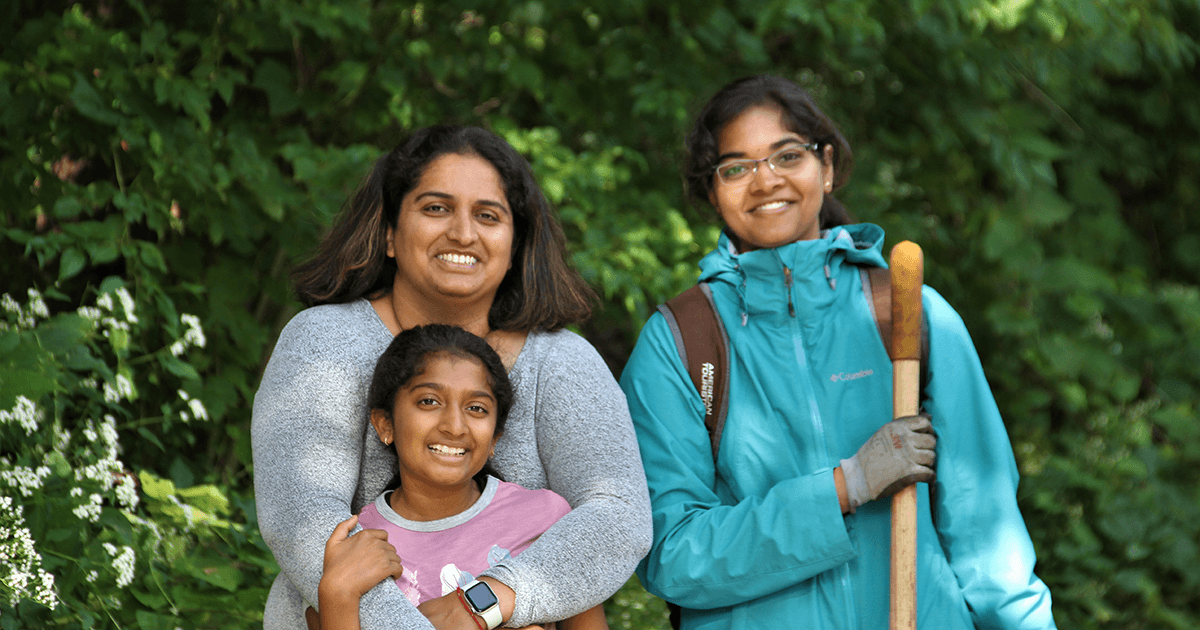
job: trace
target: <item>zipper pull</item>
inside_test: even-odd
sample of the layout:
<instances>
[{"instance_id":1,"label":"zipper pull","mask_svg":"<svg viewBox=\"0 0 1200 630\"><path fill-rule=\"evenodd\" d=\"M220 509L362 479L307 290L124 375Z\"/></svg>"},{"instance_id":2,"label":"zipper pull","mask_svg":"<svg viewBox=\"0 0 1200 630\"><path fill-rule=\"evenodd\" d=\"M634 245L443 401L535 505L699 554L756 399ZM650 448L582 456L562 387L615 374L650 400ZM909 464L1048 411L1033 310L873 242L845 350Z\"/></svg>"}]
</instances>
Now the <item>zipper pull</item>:
<instances>
[{"instance_id":1,"label":"zipper pull","mask_svg":"<svg viewBox=\"0 0 1200 630\"><path fill-rule=\"evenodd\" d=\"M783 266L787 291L788 310L791 317L796 317L796 313L793 301L792 300L792 286L793 282L791 269L785 265Z\"/></svg>"}]
</instances>

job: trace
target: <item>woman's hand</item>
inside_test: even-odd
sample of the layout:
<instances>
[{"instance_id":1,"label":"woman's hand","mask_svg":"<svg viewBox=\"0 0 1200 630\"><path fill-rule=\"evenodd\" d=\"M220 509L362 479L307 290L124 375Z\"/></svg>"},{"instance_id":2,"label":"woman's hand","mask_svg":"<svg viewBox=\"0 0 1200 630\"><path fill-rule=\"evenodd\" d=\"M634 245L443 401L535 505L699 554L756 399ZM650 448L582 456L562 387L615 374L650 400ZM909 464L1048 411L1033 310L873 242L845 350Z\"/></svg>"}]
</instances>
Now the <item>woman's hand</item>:
<instances>
[{"instance_id":1,"label":"woman's hand","mask_svg":"<svg viewBox=\"0 0 1200 630\"><path fill-rule=\"evenodd\" d=\"M358 609L361 596L389 576L399 580L403 569L402 563L394 548L387 540L386 531L375 529L365 529L352 536L348 534L358 521L358 516L352 516L336 527L326 543L322 577L319 584L320 624L322 630L338 630L344 628L358 628Z\"/></svg>"},{"instance_id":2,"label":"woman's hand","mask_svg":"<svg viewBox=\"0 0 1200 630\"><path fill-rule=\"evenodd\" d=\"M851 512L867 501L891 495L901 488L917 482L932 483L935 478L936 448L937 439L928 414L898 418L885 424L861 447L854 457L840 462Z\"/></svg>"}]
</instances>

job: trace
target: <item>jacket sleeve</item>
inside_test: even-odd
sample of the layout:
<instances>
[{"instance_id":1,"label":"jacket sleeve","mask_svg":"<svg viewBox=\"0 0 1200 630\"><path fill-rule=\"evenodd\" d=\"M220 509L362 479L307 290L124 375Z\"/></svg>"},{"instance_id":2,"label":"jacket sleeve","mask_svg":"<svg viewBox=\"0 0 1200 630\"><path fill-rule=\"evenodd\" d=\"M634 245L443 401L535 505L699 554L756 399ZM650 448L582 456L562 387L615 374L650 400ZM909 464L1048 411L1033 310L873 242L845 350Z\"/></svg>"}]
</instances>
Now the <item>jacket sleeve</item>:
<instances>
[{"instance_id":1,"label":"jacket sleeve","mask_svg":"<svg viewBox=\"0 0 1200 630\"><path fill-rule=\"evenodd\" d=\"M926 286L924 301L930 327L930 360L926 407L933 417L939 440L936 489L936 521L939 537L978 629L1054 629L1049 589L1034 573L1035 551L1016 501L1018 474L1011 445L975 349L959 315L934 291Z\"/></svg>"},{"instance_id":2,"label":"jacket sleeve","mask_svg":"<svg viewBox=\"0 0 1200 630\"><path fill-rule=\"evenodd\" d=\"M317 603L317 588L322 574L325 543L336 525L351 515L351 501L358 484L366 424L360 409L366 386L339 353L321 351L319 335L290 324L281 335L255 398L251 425L256 503L260 529L284 576L311 605ZM400 592L392 580L386 580L362 597L360 607L363 630L390 628L433 628L426 619Z\"/></svg>"},{"instance_id":3,"label":"jacket sleeve","mask_svg":"<svg viewBox=\"0 0 1200 630\"><path fill-rule=\"evenodd\" d=\"M543 358L536 372L536 443L549 488L567 500L572 509L516 558L484 572L511 586L518 595L509 627L570 617L603 602L625 583L649 548L651 540L650 506L636 440L624 396L602 358L588 342L577 335L564 331L553 334L555 349Z\"/></svg>"},{"instance_id":4,"label":"jacket sleeve","mask_svg":"<svg viewBox=\"0 0 1200 630\"><path fill-rule=\"evenodd\" d=\"M855 555L838 502L831 470L785 480L762 496L723 501L717 492L715 468L701 401L685 370L665 319L657 313L646 323L620 381L628 399L646 471L652 506L654 540L650 553L637 570L647 590L669 601L688 608L710 609L743 603L804 581L852 559ZM731 402L728 417L734 418L738 408Z\"/></svg>"}]
</instances>

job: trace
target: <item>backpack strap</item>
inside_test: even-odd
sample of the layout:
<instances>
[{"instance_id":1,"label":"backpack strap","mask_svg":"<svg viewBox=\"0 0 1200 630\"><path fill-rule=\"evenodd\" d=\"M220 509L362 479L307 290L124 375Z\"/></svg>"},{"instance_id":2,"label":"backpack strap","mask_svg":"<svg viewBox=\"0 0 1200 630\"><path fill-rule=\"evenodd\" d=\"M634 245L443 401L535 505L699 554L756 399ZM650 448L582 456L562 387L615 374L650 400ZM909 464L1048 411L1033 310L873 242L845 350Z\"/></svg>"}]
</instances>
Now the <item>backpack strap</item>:
<instances>
[{"instance_id":1,"label":"backpack strap","mask_svg":"<svg viewBox=\"0 0 1200 630\"><path fill-rule=\"evenodd\" d=\"M862 286L883 344L890 357L892 352L891 343L892 334L891 279L889 269L880 267L860 267ZM923 309L922 313L919 400L923 397L929 377L929 325L927 316Z\"/></svg>"},{"instance_id":2,"label":"backpack strap","mask_svg":"<svg viewBox=\"0 0 1200 630\"><path fill-rule=\"evenodd\" d=\"M658 307L671 330L680 356L705 407L704 422L709 434L714 462L719 451L719 445L728 409L728 338L713 301L711 289L707 283L699 283Z\"/></svg>"}]
</instances>

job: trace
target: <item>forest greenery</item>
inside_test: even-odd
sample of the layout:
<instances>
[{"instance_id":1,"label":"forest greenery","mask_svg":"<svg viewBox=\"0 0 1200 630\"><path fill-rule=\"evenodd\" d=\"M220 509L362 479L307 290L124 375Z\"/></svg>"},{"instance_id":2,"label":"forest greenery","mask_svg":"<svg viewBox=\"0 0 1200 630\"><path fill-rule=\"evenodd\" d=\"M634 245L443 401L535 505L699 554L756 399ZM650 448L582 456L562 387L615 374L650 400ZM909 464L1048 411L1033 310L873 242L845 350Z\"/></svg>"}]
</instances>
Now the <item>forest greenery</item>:
<instances>
[{"instance_id":1,"label":"forest greenery","mask_svg":"<svg viewBox=\"0 0 1200 630\"><path fill-rule=\"evenodd\" d=\"M770 72L809 87L850 140L857 165L840 198L855 215L925 248L927 281L957 307L971 330L1007 425L1022 476L1019 501L1038 551L1038 573L1052 589L1056 622L1063 628L1196 628L1200 613L1200 219L1200 4L1194 0L867 0L720 2L623 0L380 2L365 0L211 0L206 2L10 0L0 16L0 294L0 629L260 627L263 602L277 568L256 530L248 433L252 400L275 337L298 308L286 280L376 157L416 126L452 121L491 128L526 155L564 223L575 264L602 297L600 312L581 329L618 372L652 307L689 285L719 230L712 210L685 202L677 169L689 116L717 87L738 76ZM607 606L613 628L664 627L662 604L631 581Z\"/></svg>"}]
</instances>

